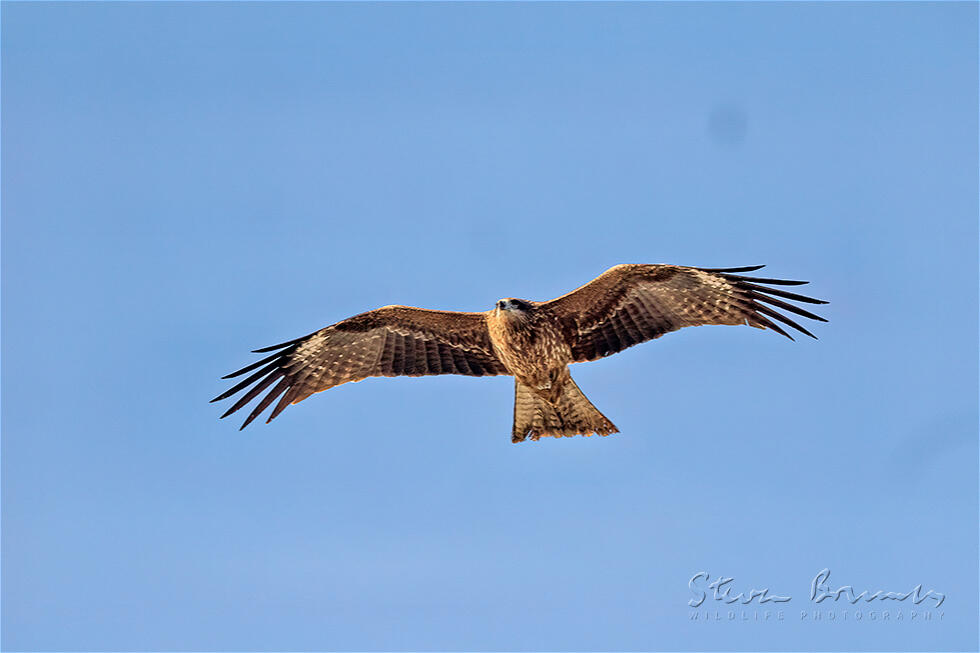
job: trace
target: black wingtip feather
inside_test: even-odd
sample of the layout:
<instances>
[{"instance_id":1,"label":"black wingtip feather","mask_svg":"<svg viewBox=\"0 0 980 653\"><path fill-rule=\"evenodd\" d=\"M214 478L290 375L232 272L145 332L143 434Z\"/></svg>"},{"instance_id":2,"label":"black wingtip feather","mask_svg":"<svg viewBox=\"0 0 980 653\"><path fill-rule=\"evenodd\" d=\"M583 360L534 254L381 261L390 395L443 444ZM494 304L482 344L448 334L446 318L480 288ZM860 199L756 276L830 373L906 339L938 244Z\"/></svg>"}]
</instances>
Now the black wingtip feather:
<instances>
[{"instance_id":1,"label":"black wingtip feather","mask_svg":"<svg viewBox=\"0 0 980 653\"><path fill-rule=\"evenodd\" d=\"M765 327L774 331L779 334L784 336L792 341L796 341L789 333L773 322L762 316L757 314L753 318Z\"/></svg>"},{"instance_id":2,"label":"black wingtip feather","mask_svg":"<svg viewBox=\"0 0 980 653\"><path fill-rule=\"evenodd\" d=\"M243 424L239 431L252 422L256 418L280 395L285 392L290 384L290 378L282 378L276 386L263 397L261 401L257 404Z\"/></svg>"},{"instance_id":3,"label":"black wingtip feather","mask_svg":"<svg viewBox=\"0 0 980 653\"><path fill-rule=\"evenodd\" d=\"M807 296L789 292L752 283L739 280L735 280L736 285L745 289L759 293L763 293L777 296L795 301L813 304L827 304L827 301L817 299Z\"/></svg>"},{"instance_id":4,"label":"black wingtip feather","mask_svg":"<svg viewBox=\"0 0 980 653\"><path fill-rule=\"evenodd\" d=\"M760 293L756 296L756 300L769 304L807 318L822 322L828 322L827 319L801 308L766 295Z\"/></svg>"},{"instance_id":5,"label":"black wingtip feather","mask_svg":"<svg viewBox=\"0 0 980 653\"><path fill-rule=\"evenodd\" d=\"M215 398L211 400L211 403L227 398L239 392L268 373L272 372L279 367L279 361L273 361L273 362L247 378L241 381Z\"/></svg>"},{"instance_id":6,"label":"black wingtip feather","mask_svg":"<svg viewBox=\"0 0 980 653\"><path fill-rule=\"evenodd\" d=\"M756 308L757 311L775 319L815 339L816 337L806 329L788 317L774 310L758 304L757 303Z\"/></svg>"},{"instance_id":7,"label":"black wingtip feather","mask_svg":"<svg viewBox=\"0 0 980 653\"><path fill-rule=\"evenodd\" d=\"M294 385L287 391L282 396L272 411L266 422L268 424L275 418L287 407L291 404L294 398L298 395L300 386L294 383Z\"/></svg>"},{"instance_id":8,"label":"black wingtip feather","mask_svg":"<svg viewBox=\"0 0 980 653\"><path fill-rule=\"evenodd\" d=\"M285 371L279 367L270 372L244 395L236 401L234 405L226 411L222 417L232 414L243 407L261 393L276 380L285 375Z\"/></svg>"},{"instance_id":9,"label":"black wingtip feather","mask_svg":"<svg viewBox=\"0 0 980 653\"><path fill-rule=\"evenodd\" d=\"M282 351L261 359L225 376L221 377L223 379L227 379L234 378L272 361L283 355L290 353L290 351Z\"/></svg>"},{"instance_id":10,"label":"black wingtip feather","mask_svg":"<svg viewBox=\"0 0 980 653\"><path fill-rule=\"evenodd\" d=\"M765 264L761 265L747 266L732 268L696 268L704 272L721 273L752 272L764 268Z\"/></svg>"},{"instance_id":11,"label":"black wingtip feather","mask_svg":"<svg viewBox=\"0 0 980 653\"><path fill-rule=\"evenodd\" d=\"M799 285L805 285L810 283L809 281L791 280L749 277L738 275L728 275L723 275L726 279L738 281L744 281L776 285L790 285L794 286Z\"/></svg>"},{"instance_id":12,"label":"black wingtip feather","mask_svg":"<svg viewBox=\"0 0 980 653\"><path fill-rule=\"evenodd\" d=\"M265 353L277 350L297 343L303 340L309 336L305 336L293 340L257 349L252 351L252 353Z\"/></svg>"}]
</instances>

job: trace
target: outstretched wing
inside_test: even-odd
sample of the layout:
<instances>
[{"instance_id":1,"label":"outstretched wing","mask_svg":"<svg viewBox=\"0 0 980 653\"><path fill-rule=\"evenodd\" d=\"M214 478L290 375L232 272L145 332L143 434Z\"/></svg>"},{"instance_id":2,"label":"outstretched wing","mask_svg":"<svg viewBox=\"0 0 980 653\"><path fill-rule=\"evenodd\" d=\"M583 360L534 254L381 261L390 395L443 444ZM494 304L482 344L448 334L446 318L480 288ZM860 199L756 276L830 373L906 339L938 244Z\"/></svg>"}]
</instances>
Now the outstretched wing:
<instances>
[{"instance_id":1,"label":"outstretched wing","mask_svg":"<svg viewBox=\"0 0 980 653\"><path fill-rule=\"evenodd\" d=\"M718 269L697 268L667 265L619 265L610 269L586 285L561 297L542 304L542 308L553 311L563 326L575 361L595 360L686 326L746 324L753 327L770 329L792 339L777 321L812 337L809 331L775 308L818 321L827 320L782 299L813 304L823 304L827 302L771 287L803 284L807 282L741 276L735 273L755 271L765 266Z\"/></svg>"},{"instance_id":2,"label":"outstretched wing","mask_svg":"<svg viewBox=\"0 0 980 653\"><path fill-rule=\"evenodd\" d=\"M275 400L280 398L267 421L272 421L287 405L301 401L314 393L351 381L357 381L372 376L459 374L477 376L507 374L506 370L494 353L487 328L485 313L445 312L402 306L387 306L346 319L299 339L256 350L258 354L278 350L273 354L224 377L233 378L259 368L247 378L211 401L220 401L252 386L221 418L234 413L275 383L272 388L255 407L241 427L245 427Z\"/></svg>"}]
</instances>

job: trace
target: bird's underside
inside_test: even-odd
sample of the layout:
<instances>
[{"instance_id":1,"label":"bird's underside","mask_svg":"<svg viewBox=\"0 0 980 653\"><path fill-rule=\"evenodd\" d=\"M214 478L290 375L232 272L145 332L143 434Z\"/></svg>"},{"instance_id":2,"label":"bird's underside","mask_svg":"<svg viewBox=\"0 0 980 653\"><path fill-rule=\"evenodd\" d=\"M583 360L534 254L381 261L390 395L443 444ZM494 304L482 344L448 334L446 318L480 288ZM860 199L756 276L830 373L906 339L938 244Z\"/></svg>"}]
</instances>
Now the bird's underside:
<instances>
[{"instance_id":1,"label":"bird's underside","mask_svg":"<svg viewBox=\"0 0 980 653\"><path fill-rule=\"evenodd\" d=\"M568 364L594 360L687 326L741 324L774 331L792 339L781 324L813 337L809 331L779 310L818 321L827 321L789 301L822 305L826 302L778 288L807 282L742 276L764 266L718 269L643 264L615 266L587 284L548 303L502 298L492 310L480 313L437 311L405 306L388 306L357 315L295 340L254 351L269 355L223 378L250 375L211 401L219 401L246 391L221 417L229 416L265 392L241 426L245 427L276 401L267 423L286 407L336 385L373 376L457 374L473 376L513 375L515 379L513 442L549 436L608 435L619 431L584 395L569 375Z\"/></svg>"}]
</instances>

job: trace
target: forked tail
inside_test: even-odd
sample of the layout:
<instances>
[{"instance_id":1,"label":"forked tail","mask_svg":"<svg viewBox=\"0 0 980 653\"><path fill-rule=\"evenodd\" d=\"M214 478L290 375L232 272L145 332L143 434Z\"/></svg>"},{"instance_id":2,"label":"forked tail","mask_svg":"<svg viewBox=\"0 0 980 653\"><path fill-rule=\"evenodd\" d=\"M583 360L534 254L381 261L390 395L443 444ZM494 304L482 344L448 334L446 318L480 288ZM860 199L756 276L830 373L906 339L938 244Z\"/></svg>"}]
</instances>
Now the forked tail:
<instances>
[{"instance_id":1,"label":"forked tail","mask_svg":"<svg viewBox=\"0 0 980 653\"><path fill-rule=\"evenodd\" d=\"M519 381L515 380L515 397L512 441L516 443L527 439L536 440L544 436L560 437L578 435L590 436L594 433L603 436L619 432L614 424L607 418L589 401L571 378L567 377L556 400L552 401L547 400Z\"/></svg>"}]
</instances>

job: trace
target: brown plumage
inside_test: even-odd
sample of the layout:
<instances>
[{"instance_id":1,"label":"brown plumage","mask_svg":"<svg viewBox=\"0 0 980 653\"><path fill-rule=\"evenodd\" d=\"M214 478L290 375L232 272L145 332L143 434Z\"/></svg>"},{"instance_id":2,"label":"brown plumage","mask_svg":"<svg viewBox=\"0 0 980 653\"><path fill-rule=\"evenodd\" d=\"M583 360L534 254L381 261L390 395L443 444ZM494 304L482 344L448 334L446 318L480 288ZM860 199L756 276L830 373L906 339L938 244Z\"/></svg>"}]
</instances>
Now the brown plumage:
<instances>
[{"instance_id":1,"label":"brown plumage","mask_svg":"<svg viewBox=\"0 0 980 653\"><path fill-rule=\"evenodd\" d=\"M784 300L822 305L826 302L770 286L800 285L807 282L739 276L764 266L722 269L640 264L615 266L580 288L547 303L503 298L491 312L475 313L436 311L404 306L386 306L347 319L295 340L260 349L256 353L276 352L223 378L252 374L211 401L220 401L249 388L222 417L232 414L271 387L242 424L242 429L278 398L267 422L276 417L285 407L336 385L373 376L460 374L475 376L510 375L515 377L513 442L545 436L608 435L619 430L591 404L569 375L568 364L598 359L686 326L745 324L791 337L780 323L815 338L810 332L775 308L818 321L827 320Z\"/></svg>"}]
</instances>

